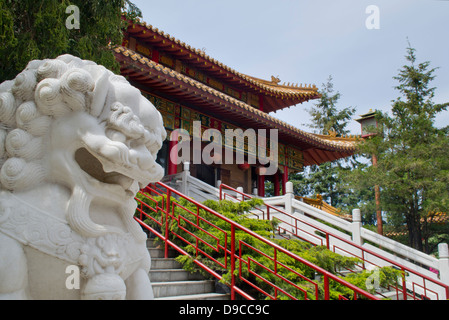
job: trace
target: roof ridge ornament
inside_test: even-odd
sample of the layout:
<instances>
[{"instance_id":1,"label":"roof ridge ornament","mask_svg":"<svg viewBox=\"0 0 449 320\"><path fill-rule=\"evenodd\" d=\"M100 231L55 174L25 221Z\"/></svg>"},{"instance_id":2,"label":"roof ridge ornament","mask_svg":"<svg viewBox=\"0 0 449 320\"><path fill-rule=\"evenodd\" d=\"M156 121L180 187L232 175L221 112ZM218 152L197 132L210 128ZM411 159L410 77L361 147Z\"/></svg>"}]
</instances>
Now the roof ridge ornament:
<instances>
[{"instance_id":1,"label":"roof ridge ornament","mask_svg":"<svg viewBox=\"0 0 449 320\"><path fill-rule=\"evenodd\" d=\"M331 138L335 138L337 137L337 133L332 127L329 131L328 129L328 134L330 137Z\"/></svg>"},{"instance_id":2,"label":"roof ridge ornament","mask_svg":"<svg viewBox=\"0 0 449 320\"><path fill-rule=\"evenodd\" d=\"M281 80L280 81L279 76L274 77L272 74L271 78L271 82L277 85L278 84L279 84Z\"/></svg>"}]
</instances>

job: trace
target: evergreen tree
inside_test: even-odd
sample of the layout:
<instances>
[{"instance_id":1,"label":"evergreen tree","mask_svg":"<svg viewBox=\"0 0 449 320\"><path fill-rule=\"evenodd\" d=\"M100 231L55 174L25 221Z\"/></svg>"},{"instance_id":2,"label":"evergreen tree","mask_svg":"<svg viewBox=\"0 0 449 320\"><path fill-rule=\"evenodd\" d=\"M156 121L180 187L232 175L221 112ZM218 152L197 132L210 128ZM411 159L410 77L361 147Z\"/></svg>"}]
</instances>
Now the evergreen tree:
<instances>
[{"instance_id":1,"label":"evergreen tree","mask_svg":"<svg viewBox=\"0 0 449 320\"><path fill-rule=\"evenodd\" d=\"M307 110L312 119L312 123L306 125L315 130L314 131L315 133L322 134L328 134L330 130L338 134L337 135L341 136L349 134L349 132L346 128L348 122L355 112L355 108L348 107L340 110L338 109L337 104L341 96L339 92L334 92L332 76L329 76L326 83L322 85L322 89L319 92L321 96L319 102L313 107L311 109Z\"/></svg>"},{"instance_id":2,"label":"evergreen tree","mask_svg":"<svg viewBox=\"0 0 449 320\"><path fill-rule=\"evenodd\" d=\"M401 68L397 77L393 77L400 83L395 87L402 96L393 101L391 116L386 113L377 113L379 129L371 128L377 135L361 143L361 149L366 155L377 154L377 167L368 167L355 170L352 175L352 183L360 189L377 184L381 187L381 206L388 219L388 223L397 228L405 225L408 231L409 245L417 249L428 252L432 250L428 241L436 230L432 219L438 212L446 212L449 204L449 138L446 129L439 129L434 125L435 117L442 111L447 109L448 103L440 104L433 103L436 88L429 86L434 78L435 67L429 70L430 62L416 63L415 49L408 46L406 58L409 63Z\"/></svg>"},{"instance_id":3,"label":"evergreen tree","mask_svg":"<svg viewBox=\"0 0 449 320\"><path fill-rule=\"evenodd\" d=\"M84 59L92 60L115 72L119 72L119 67L109 46L122 43L122 28L127 24L122 18L122 13L127 13L132 19L142 15L140 10L128 0L18 0L0 0L0 40L1 44L0 51L0 83L14 78L19 72L25 68L29 61L36 59L54 58L65 53L69 53ZM76 5L79 9L79 29L67 29L66 21L70 14L65 11L69 5Z\"/></svg>"},{"instance_id":4,"label":"evergreen tree","mask_svg":"<svg viewBox=\"0 0 449 320\"><path fill-rule=\"evenodd\" d=\"M355 161L355 157L349 160L342 160L323 163L319 165L313 165L304 172L291 177L295 189L295 193L302 196L313 196L317 194L321 194L324 200L333 206L337 207L343 204L348 198L344 196L344 192L340 187L340 175L352 167L351 161ZM330 75L327 81L319 92L321 97L318 103L308 111L312 119L312 123L307 125L315 130L313 131L318 134L328 134L331 132L335 132L337 136L347 135L349 132L346 128L348 122L355 112L355 108L349 107L339 110L337 104L340 97L340 92L334 92L332 80Z\"/></svg>"}]
</instances>

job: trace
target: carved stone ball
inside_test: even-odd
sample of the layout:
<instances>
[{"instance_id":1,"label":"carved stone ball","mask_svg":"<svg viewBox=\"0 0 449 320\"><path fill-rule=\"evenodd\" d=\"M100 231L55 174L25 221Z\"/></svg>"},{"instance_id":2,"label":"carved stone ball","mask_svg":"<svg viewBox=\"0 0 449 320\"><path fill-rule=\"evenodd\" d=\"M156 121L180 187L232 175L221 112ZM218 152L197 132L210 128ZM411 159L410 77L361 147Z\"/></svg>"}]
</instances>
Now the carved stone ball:
<instances>
[{"instance_id":1,"label":"carved stone ball","mask_svg":"<svg viewBox=\"0 0 449 320\"><path fill-rule=\"evenodd\" d=\"M126 296L126 287L124 282L122 278L116 274L106 273L102 273L104 274L99 274L89 279L84 288L83 293L83 300L124 300Z\"/></svg>"}]
</instances>

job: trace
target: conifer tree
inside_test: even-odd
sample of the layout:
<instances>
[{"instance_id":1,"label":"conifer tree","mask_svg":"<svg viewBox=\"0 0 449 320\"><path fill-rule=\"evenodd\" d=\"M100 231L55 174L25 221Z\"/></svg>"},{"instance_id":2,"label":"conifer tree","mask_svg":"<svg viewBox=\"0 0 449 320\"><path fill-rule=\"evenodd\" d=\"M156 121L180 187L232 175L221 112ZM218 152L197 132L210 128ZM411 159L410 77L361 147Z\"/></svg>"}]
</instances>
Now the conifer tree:
<instances>
[{"instance_id":1,"label":"conifer tree","mask_svg":"<svg viewBox=\"0 0 449 320\"><path fill-rule=\"evenodd\" d=\"M434 217L439 213L448 211L449 199L449 140L447 128L436 128L435 119L449 104L435 104L432 100L435 95L435 88L431 86L436 68L429 69L430 62L417 63L414 49L408 46L406 58L409 64L403 66L394 78L399 84L395 87L402 96L393 101L391 114L378 112L377 117L379 125L378 129L371 128L377 135L363 142L360 147L366 155L377 154L377 167L370 167L354 170L352 176L352 183L360 189L377 184L381 187L381 206L388 219L388 223L398 228L405 225L408 233L408 244L417 249L429 252L433 249L428 241L435 231Z\"/></svg>"},{"instance_id":2,"label":"conifer tree","mask_svg":"<svg viewBox=\"0 0 449 320\"><path fill-rule=\"evenodd\" d=\"M310 115L312 120L308 126L313 129L314 129L315 133L322 134L328 134L330 130L334 132L339 136L348 134L349 132L346 128L349 121L355 112L355 108L349 107L339 110L337 104L341 96L340 92L334 92L333 77L329 76L326 83L322 85L322 88L319 92L321 96L319 102L307 111Z\"/></svg>"},{"instance_id":3,"label":"conifer tree","mask_svg":"<svg viewBox=\"0 0 449 320\"><path fill-rule=\"evenodd\" d=\"M339 206L348 198L343 196L344 191L340 187L340 176L344 170L348 170L352 165L349 163L344 164L345 161L354 161L354 159L322 163L319 165L314 165L309 168L303 173L291 177L294 184L295 192L299 195L312 197L317 194L322 195L324 200L333 206ZM346 127L353 114L355 113L355 108L349 107L339 109L337 105L341 93L334 91L332 79L330 75L326 83L322 85L322 89L319 91L321 97L318 103L308 110L312 120L308 126L312 128L316 134L328 134L333 132L338 136L347 135L349 132Z\"/></svg>"},{"instance_id":4,"label":"conifer tree","mask_svg":"<svg viewBox=\"0 0 449 320\"><path fill-rule=\"evenodd\" d=\"M142 15L140 10L128 0L0 0L0 83L14 78L19 72L25 68L29 61L36 59L54 58L64 53L68 53L84 59L92 60L115 72L119 72L119 67L108 45L120 45L122 41L122 29L126 23L122 18L122 14L127 13L132 19ZM79 28L66 28L66 21L70 15L65 11L69 5L75 5L79 10Z\"/></svg>"}]
</instances>

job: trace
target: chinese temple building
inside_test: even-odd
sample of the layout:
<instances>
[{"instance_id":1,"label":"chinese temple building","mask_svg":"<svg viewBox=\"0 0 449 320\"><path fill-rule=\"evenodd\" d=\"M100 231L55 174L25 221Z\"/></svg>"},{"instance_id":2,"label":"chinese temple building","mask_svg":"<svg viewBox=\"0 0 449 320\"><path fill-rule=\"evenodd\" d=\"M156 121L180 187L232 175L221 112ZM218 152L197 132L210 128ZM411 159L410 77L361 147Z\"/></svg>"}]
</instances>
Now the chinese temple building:
<instances>
[{"instance_id":1,"label":"chinese temple building","mask_svg":"<svg viewBox=\"0 0 449 320\"><path fill-rule=\"evenodd\" d=\"M221 133L222 146L235 154L244 155L245 163L225 163L219 154L213 164L198 163L190 159L191 175L212 185L216 184L218 180L234 188L241 186L246 193L252 193L253 189L257 188L259 196L264 196L266 180L273 181L275 196L284 193L288 174L302 171L305 166L331 161L352 155L355 151L355 137L337 137L331 133L327 135L319 135L303 131L274 117L270 113L320 97L316 85L301 85L281 84L279 80L272 76L270 80L264 80L240 73L185 43L144 22L129 23L122 45L113 49L117 60L120 64L122 74L150 100L162 115L168 135L176 129L183 129L195 137L194 122L201 123L201 134L208 129L217 129L213 132ZM272 154L269 143L262 151L241 135L233 139L226 139L226 129L240 129L244 131L248 129L277 129L277 155ZM171 141L167 139L158 155L158 161L165 169L167 175L176 174L182 170L182 164L177 164L175 153L170 156L170 150L177 145L177 140ZM258 161L264 157L269 160L276 156L278 160L277 171L265 176L263 168L267 161ZM199 148L204 148L209 142L203 140ZM249 159L258 160L252 163Z\"/></svg>"}]
</instances>

